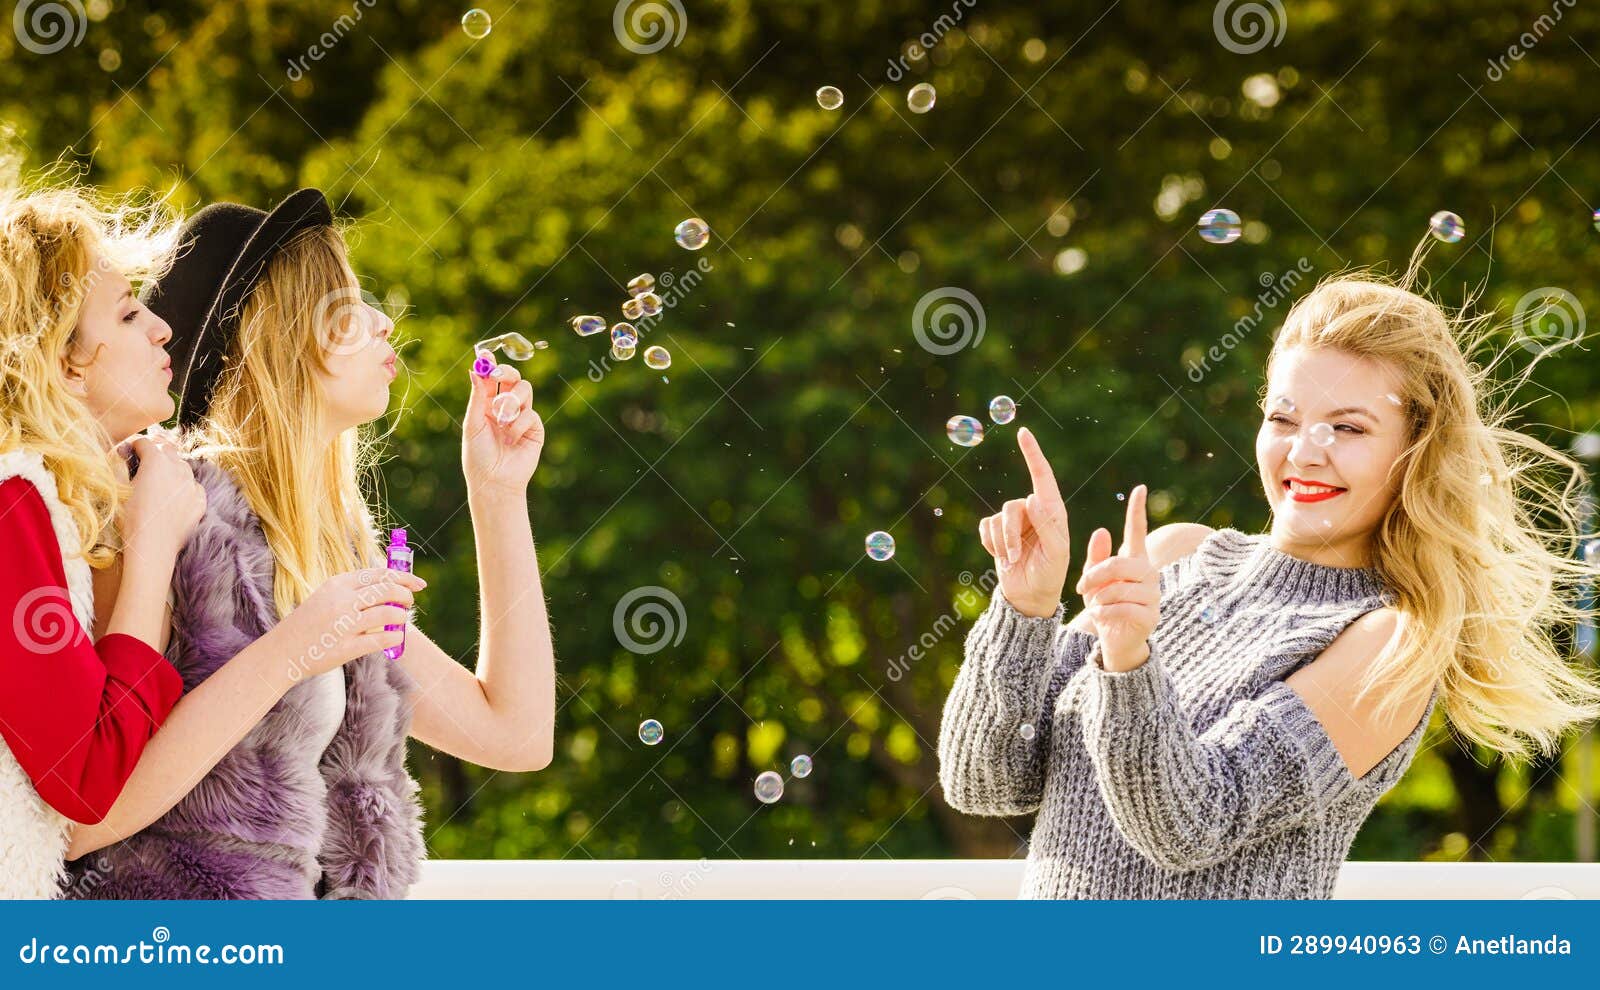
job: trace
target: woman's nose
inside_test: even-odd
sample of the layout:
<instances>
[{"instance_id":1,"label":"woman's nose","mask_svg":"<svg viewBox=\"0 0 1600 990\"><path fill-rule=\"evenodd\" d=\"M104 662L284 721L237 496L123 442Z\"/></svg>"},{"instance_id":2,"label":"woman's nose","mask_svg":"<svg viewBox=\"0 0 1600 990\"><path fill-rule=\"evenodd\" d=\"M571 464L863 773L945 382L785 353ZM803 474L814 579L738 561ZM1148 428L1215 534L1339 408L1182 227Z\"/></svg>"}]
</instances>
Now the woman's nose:
<instances>
[{"instance_id":1,"label":"woman's nose","mask_svg":"<svg viewBox=\"0 0 1600 990\"><path fill-rule=\"evenodd\" d=\"M158 346L165 346L171 339L173 335L172 329L166 321L152 313L151 318L153 322L151 339Z\"/></svg>"}]
</instances>

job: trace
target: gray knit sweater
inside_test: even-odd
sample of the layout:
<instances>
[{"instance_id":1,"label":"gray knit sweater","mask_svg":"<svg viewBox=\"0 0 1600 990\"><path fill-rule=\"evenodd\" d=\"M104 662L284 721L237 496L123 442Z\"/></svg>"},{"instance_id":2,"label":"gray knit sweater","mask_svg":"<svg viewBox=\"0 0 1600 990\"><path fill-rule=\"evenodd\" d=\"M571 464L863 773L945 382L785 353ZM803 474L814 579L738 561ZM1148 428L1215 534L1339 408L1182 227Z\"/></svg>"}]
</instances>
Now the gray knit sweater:
<instances>
[{"instance_id":1,"label":"gray knit sweater","mask_svg":"<svg viewBox=\"0 0 1600 990\"><path fill-rule=\"evenodd\" d=\"M1272 548L1266 537L1223 528L1208 535L1195 552L1160 569L1160 620L1149 642L1151 658L1131 672L1108 672L1098 665L1098 639L1062 624L1062 608L1048 618L1023 617L998 593L968 635L965 660L945 706L940 736L940 778L949 804L980 816L1036 814L1022 896L1052 898L1328 898L1356 833L1380 797L1401 778L1415 753L1429 718L1361 779L1353 776L1315 716L1284 679L1317 656L1356 617L1394 601L1371 568L1336 568L1302 560Z\"/></svg>"}]
</instances>

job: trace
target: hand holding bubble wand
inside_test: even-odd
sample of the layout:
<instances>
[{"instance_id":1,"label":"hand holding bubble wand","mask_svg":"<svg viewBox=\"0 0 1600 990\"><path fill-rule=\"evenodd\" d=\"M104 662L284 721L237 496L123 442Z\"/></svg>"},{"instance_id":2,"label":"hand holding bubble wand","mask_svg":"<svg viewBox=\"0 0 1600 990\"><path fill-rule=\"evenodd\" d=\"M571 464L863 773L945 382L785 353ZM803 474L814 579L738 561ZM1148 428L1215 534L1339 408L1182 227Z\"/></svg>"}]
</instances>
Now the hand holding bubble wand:
<instances>
[{"instance_id":1,"label":"hand holding bubble wand","mask_svg":"<svg viewBox=\"0 0 1600 990\"><path fill-rule=\"evenodd\" d=\"M469 495L501 493L523 498L542 451L545 435L542 420L532 408L530 384L522 379L515 366L495 364L493 350L498 347L514 360L530 359L538 348L519 333L512 332L475 344L475 357L470 376L472 385L463 432L463 468Z\"/></svg>"}]
</instances>

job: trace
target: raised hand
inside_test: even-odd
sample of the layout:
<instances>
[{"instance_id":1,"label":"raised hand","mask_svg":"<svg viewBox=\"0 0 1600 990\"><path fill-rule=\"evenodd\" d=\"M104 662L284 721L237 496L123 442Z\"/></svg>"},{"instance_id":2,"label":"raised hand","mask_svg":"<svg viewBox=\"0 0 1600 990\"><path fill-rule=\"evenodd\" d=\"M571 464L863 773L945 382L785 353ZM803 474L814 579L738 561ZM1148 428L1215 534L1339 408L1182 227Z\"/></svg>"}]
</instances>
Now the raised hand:
<instances>
[{"instance_id":1,"label":"raised hand","mask_svg":"<svg viewBox=\"0 0 1600 990\"><path fill-rule=\"evenodd\" d=\"M1128 497L1123 545L1118 555L1111 555L1111 534L1103 527L1092 533L1083 572L1075 588L1086 602L1085 613L1097 631L1105 669L1119 671L1136 668L1149 658L1148 640L1159 620L1159 573L1148 557L1146 543L1148 526L1146 512L1147 487L1141 484Z\"/></svg>"},{"instance_id":2,"label":"raised hand","mask_svg":"<svg viewBox=\"0 0 1600 990\"><path fill-rule=\"evenodd\" d=\"M1018 431L1018 443L1029 469L1033 491L1026 498L1007 501L1000 512L980 520L979 533L984 548L994 558L1002 592L1012 607L1026 616L1045 617L1053 614L1060 602L1070 562L1070 537L1067 512L1054 474L1034 435L1025 427Z\"/></svg>"},{"instance_id":3,"label":"raised hand","mask_svg":"<svg viewBox=\"0 0 1600 990\"><path fill-rule=\"evenodd\" d=\"M472 384L463 431L463 467L469 494L506 494L525 498L527 486L538 464L545 438L544 424L531 405L531 387L511 365L497 365L490 377L482 378L469 371ZM497 403L497 398L507 395L513 398Z\"/></svg>"}]
</instances>

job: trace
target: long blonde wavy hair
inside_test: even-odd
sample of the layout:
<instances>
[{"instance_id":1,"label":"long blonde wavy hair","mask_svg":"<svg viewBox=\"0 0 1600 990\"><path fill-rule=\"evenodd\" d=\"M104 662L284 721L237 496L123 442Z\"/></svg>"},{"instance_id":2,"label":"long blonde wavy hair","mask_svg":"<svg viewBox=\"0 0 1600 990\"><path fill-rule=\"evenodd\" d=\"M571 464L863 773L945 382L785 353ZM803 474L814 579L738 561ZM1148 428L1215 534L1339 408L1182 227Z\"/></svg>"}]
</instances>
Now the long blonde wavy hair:
<instances>
[{"instance_id":1,"label":"long blonde wavy hair","mask_svg":"<svg viewBox=\"0 0 1600 990\"><path fill-rule=\"evenodd\" d=\"M86 299L97 280L119 272L136 285L160 275L174 256L181 219L158 198L139 192L112 199L77 183L59 167L26 179L13 160L0 160L0 453L20 449L37 452L56 480L59 497L78 533L82 556L97 570L113 563L119 541L112 522L131 489L110 453L114 441L67 388L64 370L95 358L80 354L78 325Z\"/></svg>"},{"instance_id":2,"label":"long blonde wavy hair","mask_svg":"<svg viewBox=\"0 0 1600 990\"><path fill-rule=\"evenodd\" d=\"M274 599L281 618L331 576L381 561L372 513L363 492L363 479L370 480L374 443L359 426L346 431L331 445L326 442L323 424L326 413L316 381L331 344L327 300L351 299L359 290L341 231L325 226L302 232L278 252L241 308L239 330L231 346L204 420L186 436L186 447L228 469L259 519L275 559Z\"/></svg>"},{"instance_id":3,"label":"long blonde wavy hair","mask_svg":"<svg viewBox=\"0 0 1600 990\"><path fill-rule=\"evenodd\" d=\"M1585 470L1575 459L1512 425L1512 395L1543 357L1566 345L1530 348L1533 357L1519 373L1499 381L1494 370L1526 340L1523 326L1496 327L1491 314L1468 316L1472 299L1451 314L1427 297L1420 275L1425 246L1398 280L1368 271L1329 277L1293 306L1273 346L1268 365L1292 348L1327 348L1374 361L1393 371L1409 426L1408 443L1392 469L1399 492L1373 537L1373 566L1396 595L1402 633L1361 678L1360 692L1384 685L1377 709L1382 719L1407 697L1423 696L1437 684L1445 714L1458 733L1516 760L1534 749L1555 754L1567 731L1600 716L1600 686L1563 655L1558 630L1597 613L1579 603L1581 583L1600 577L1600 568L1582 558L1581 501L1589 486Z\"/></svg>"}]
</instances>

